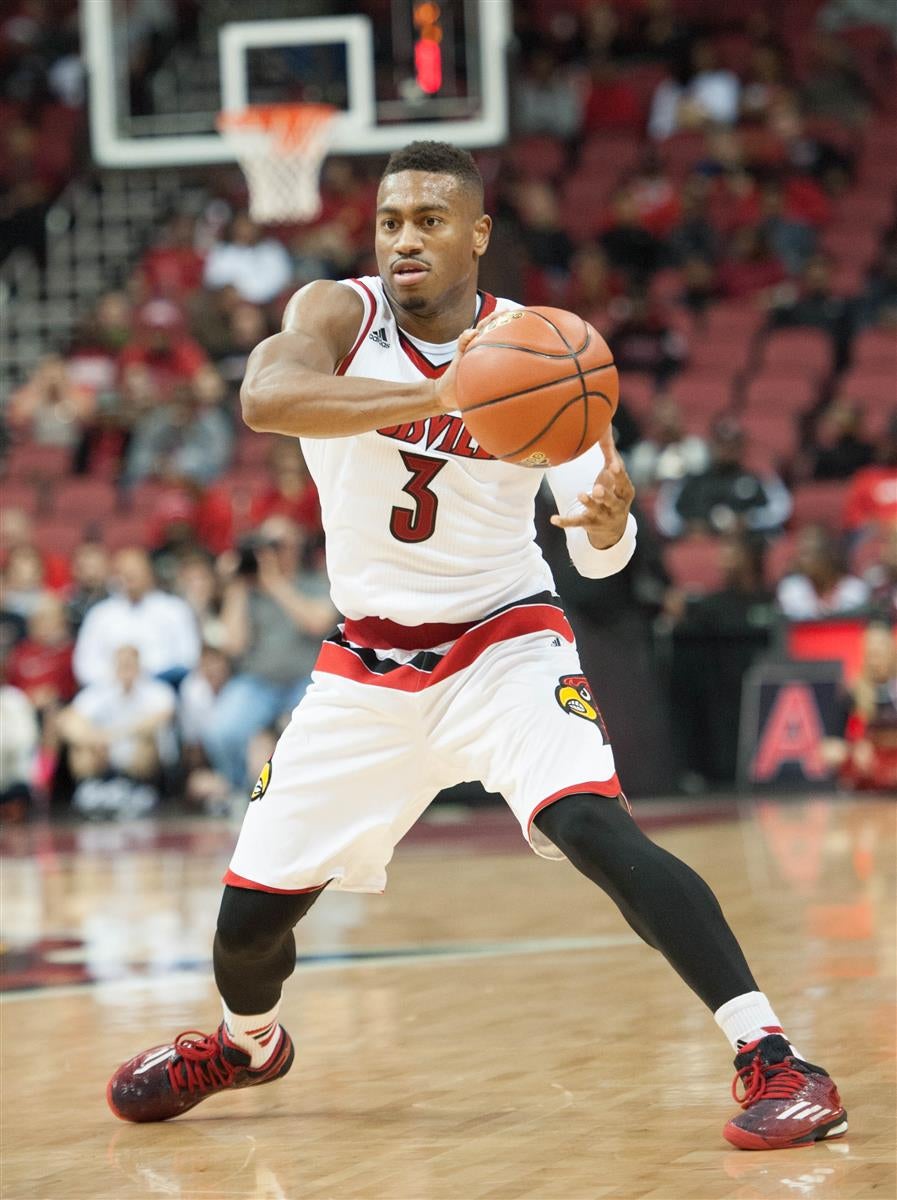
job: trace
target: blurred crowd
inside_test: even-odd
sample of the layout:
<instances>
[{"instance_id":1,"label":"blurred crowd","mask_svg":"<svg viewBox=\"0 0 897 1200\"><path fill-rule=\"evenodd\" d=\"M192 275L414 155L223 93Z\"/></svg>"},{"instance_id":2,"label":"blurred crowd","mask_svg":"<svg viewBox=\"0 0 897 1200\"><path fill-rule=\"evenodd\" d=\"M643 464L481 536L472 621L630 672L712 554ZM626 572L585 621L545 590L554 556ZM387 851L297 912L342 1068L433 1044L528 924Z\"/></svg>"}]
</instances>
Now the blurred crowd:
<instances>
[{"instance_id":1,"label":"blurred crowd","mask_svg":"<svg viewBox=\"0 0 897 1200\"><path fill-rule=\"evenodd\" d=\"M795 0L786 12L668 0L514 4L513 138L507 147L478 154L496 229L482 284L499 295L576 310L606 334L623 376L618 442L639 491L643 535L632 584L577 593L573 602L599 624L625 603L682 650L695 630L741 631L752 647L733 686L781 622L852 614L873 620L865 665L846 701L843 744L831 757L850 785L897 785L887 748L897 736L897 679L890 628L897 619L897 411L893 390L897 337L897 218L894 168L863 149L894 113L894 45L889 2ZM95 815L144 811L166 794L214 811L245 791L309 678L318 643L338 619L328 600L318 499L295 442L248 433L239 420L238 391L248 353L277 326L288 295L309 279L375 273L370 234L380 160L331 158L324 165L321 214L310 223L262 228L249 219L240 173L217 171L199 215L174 212L86 315L70 341L40 363L3 409L4 507L0 556L4 812L27 806L35 794ZM78 55L76 5L23 0L0 23L0 256L13 245L32 244L39 256L46 206L75 171L84 170L82 65ZM164 30L151 26L133 46L132 104L138 108L168 45L190 34L193 7L182 3ZM798 336L815 362L770 367L776 385L769 408L756 410L756 371L776 339ZM861 257L843 225L852 212L868 212ZM691 692L672 701L697 724L698 701ZM882 356L859 376L860 346ZM763 440L786 422L787 438ZM715 777L731 778L729 759Z\"/></svg>"}]
</instances>

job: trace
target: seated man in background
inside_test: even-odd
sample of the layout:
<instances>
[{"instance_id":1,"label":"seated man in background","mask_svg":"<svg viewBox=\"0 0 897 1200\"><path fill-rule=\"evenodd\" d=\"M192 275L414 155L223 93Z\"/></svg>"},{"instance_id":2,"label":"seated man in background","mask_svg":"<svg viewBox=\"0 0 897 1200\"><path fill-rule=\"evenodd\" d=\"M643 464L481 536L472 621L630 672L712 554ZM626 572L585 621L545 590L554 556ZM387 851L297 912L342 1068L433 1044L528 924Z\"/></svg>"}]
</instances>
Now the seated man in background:
<instances>
[{"instance_id":1,"label":"seated man in background","mask_svg":"<svg viewBox=\"0 0 897 1200\"><path fill-rule=\"evenodd\" d=\"M154 787L162 767L173 762L176 753L173 731L176 699L173 687L142 672L139 652L135 646L121 645L114 653L115 680L95 682L81 691L59 718L60 733L68 744L71 773L78 783L73 799L75 808L91 816L111 811L124 816L139 815L153 807L159 797Z\"/></svg>"},{"instance_id":2,"label":"seated man in background","mask_svg":"<svg viewBox=\"0 0 897 1200\"><path fill-rule=\"evenodd\" d=\"M745 464L745 432L734 418L723 415L712 426L710 444L711 462L705 471L662 486L657 499L656 522L659 530L665 537L678 538L689 532L721 534L743 530L758 534L779 533L790 515L792 507L791 496L782 481L770 471L760 475Z\"/></svg>"},{"instance_id":3,"label":"seated man in background","mask_svg":"<svg viewBox=\"0 0 897 1200\"><path fill-rule=\"evenodd\" d=\"M331 631L338 617L329 599L329 584L324 573L302 567L304 545L300 528L288 518L275 515L265 520L231 565L232 577L226 586L221 616L226 635L221 649L237 661L236 671L218 695L210 718L203 731L203 746L214 769L228 781L235 793L243 790L247 783L247 745L253 736L272 725L296 706L306 690L323 636Z\"/></svg>"},{"instance_id":4,"label":"seated man in background","mask_svg":"<svg viewBox=\"0 0 897 1200\"><path fill-rule=\"evenodd\" d=\"M839 541L825 525L812 524L802 527L797 536L796 554L793 566L778 584L777 599L783 614L790 620L808 620L835 615L845 615L863 610L869 602L870 592L867 583L848 572Z\"/></svg>"},{"instance_id":5,"label":"seated man in background","mask_svg":"<svg viewBox=\"0 0 897 1200\"><path fill-rule=\"evenodd\" d=\"M137 648L143 668L149 673L176 685L198 660L200 649L199 631L193 612L184 600L158 589L148 554L142 548L132 547L120 551L115 558L113 572L116 594L91 606L83 622L75 644L74 671L80 684L85 685L109 680L113 673L113 656L118 647L128 645Z\"/></svg>"}]
</instances>

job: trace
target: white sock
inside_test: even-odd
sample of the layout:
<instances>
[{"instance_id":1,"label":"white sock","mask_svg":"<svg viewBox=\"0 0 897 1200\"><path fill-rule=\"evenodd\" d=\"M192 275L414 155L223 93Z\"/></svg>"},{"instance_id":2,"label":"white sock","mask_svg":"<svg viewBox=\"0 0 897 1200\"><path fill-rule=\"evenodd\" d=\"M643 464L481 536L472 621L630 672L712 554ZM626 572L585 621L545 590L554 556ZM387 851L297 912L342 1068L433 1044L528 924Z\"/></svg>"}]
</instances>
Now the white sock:
<instances>
[{"instance_id":1,"label":"white sock","mask_svg":"<svg viewBox=\"0 0 897 1200\"><path fill-rule=\"evenodd\" d=\"M746 1045L771 1034L778 1034L785 1037L796 1057L801 1057L784 1033L780 1022L764 993L755 991L735 997L716 1010L714 1018L736 1052L740 1052Z\"/></svg>"},{"instance_id":2,"label":"white sock","mask_svg":"<svg viewBox=\"0 0 897 1200\"><path fill-rule=\"evenodd\" d=\"M257 1069L265 1065L279 1044L279 1027L277 1016L280 1006L279 1002L267 1013L245 1015L232 1013L222 1001L224 1022L229 1039L238 1047L251 1056L251 1068Z\"/></svg>"}]
</instances>

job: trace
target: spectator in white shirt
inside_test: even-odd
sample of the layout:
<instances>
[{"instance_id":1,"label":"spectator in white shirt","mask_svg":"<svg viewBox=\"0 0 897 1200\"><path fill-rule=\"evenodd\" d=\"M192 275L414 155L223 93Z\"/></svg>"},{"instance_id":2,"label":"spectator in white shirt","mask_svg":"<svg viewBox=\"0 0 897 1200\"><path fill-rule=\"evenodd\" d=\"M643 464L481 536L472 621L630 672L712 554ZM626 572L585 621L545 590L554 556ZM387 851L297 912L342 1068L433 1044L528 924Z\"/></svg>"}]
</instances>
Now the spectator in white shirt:
<instances>
[{"instance_id":1,"label":"spectator in white shirt","mask_svg":"<svg viewBox=\"0 0 897 1200\"><path fill-rule=\"evenodd\" d=\"M694 44L687 64L672 76L659 83L652 96L648 121L648 133L655 140L664 140L680 130L699 129L711 124L733 125L738 120L740 100L740 82L734 72L718 67L715 50L710 40L700 40Z\"/></svg>"},{"instance_id":2,"label":"spectator in white shirt","mask_svg":"<svg viewBox=\"0 0 897 1200\"><path fill-rule=\"evenodd\" d=\"M777 600L782 611L789 620L808 620L857 612L863 610L870 601L870 589L865 581L849 574L845 569L838 541L824 525L806 525L798 535L794 568L778 583Z\"/></svg>"},{"instance_id":3,"label":"spectator in white shirt","mask_svg":"<svg viewBox=\"0 0 897 1200\"><path fill-rule=\"evenodd\" d=\"M149 673L176 685L199 660L200 640L195 616L184 600L157 590L149 557L143 549L133 547L119 552L114 562L114 576L119 590L107 599L97 603L88 611L76 641L73 665L77 680L83 685L108 681L113 677L115 652L123 645L137 647L143 667Z\"/></svg>"},{"instance_id":4,"label":"spectator in white shirt","mask_svg":"<svg viewBox=\"0 0 897 1200\"><path fill-rule=\"evenodd\" d=\"M261 228L252 221L246 213L238 213L233 219L224 240L213 244L206 260L204 274L205 287L216 289L232 285L243 300L256 304L267 304L289 286L293 276L292 262L286 248L274 238L264 237Z\"/></svg>"},{"instance_id":5,"label":"spectator in white shirt","mask_svg":"<svg viewBox=\"0 0 897 1200\"><path fill-rule=\"evenodd\" d=\"M81 691L59 719L61 733L68 743L71 769L75 779L96 778L111 770L135 779L150 779L156 775L161 764L173 762L176 751L173 733L176 698L173 687L142 672L139 653L135 646L122 645L114 653L114 679L92 684Z\"/></svg>"}]
</instances>

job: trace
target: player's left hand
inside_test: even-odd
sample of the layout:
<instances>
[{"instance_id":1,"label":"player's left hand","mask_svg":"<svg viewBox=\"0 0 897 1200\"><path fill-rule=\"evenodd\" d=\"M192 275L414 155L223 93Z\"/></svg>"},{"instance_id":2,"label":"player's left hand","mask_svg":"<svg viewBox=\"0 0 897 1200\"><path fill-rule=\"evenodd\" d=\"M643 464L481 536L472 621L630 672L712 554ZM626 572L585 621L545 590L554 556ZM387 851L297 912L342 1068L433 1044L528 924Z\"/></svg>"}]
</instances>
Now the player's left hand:
<instances>
[{"instance_id":1,"label":"player's left hand","mask_svg":"<svg viewBox=\"0 0 897 1200\"><path fill-rule=\"evenodd\" d=\"M590 493L579 493L580 511L566 516L557 515L551 516L551 523L560 528L584 527L592 545L597 549L606 549L616 544L624 533L635 490L613 441L612 430L610 426L599 442L604 454L605 463Z\"/></svg>"}]
</instances>

